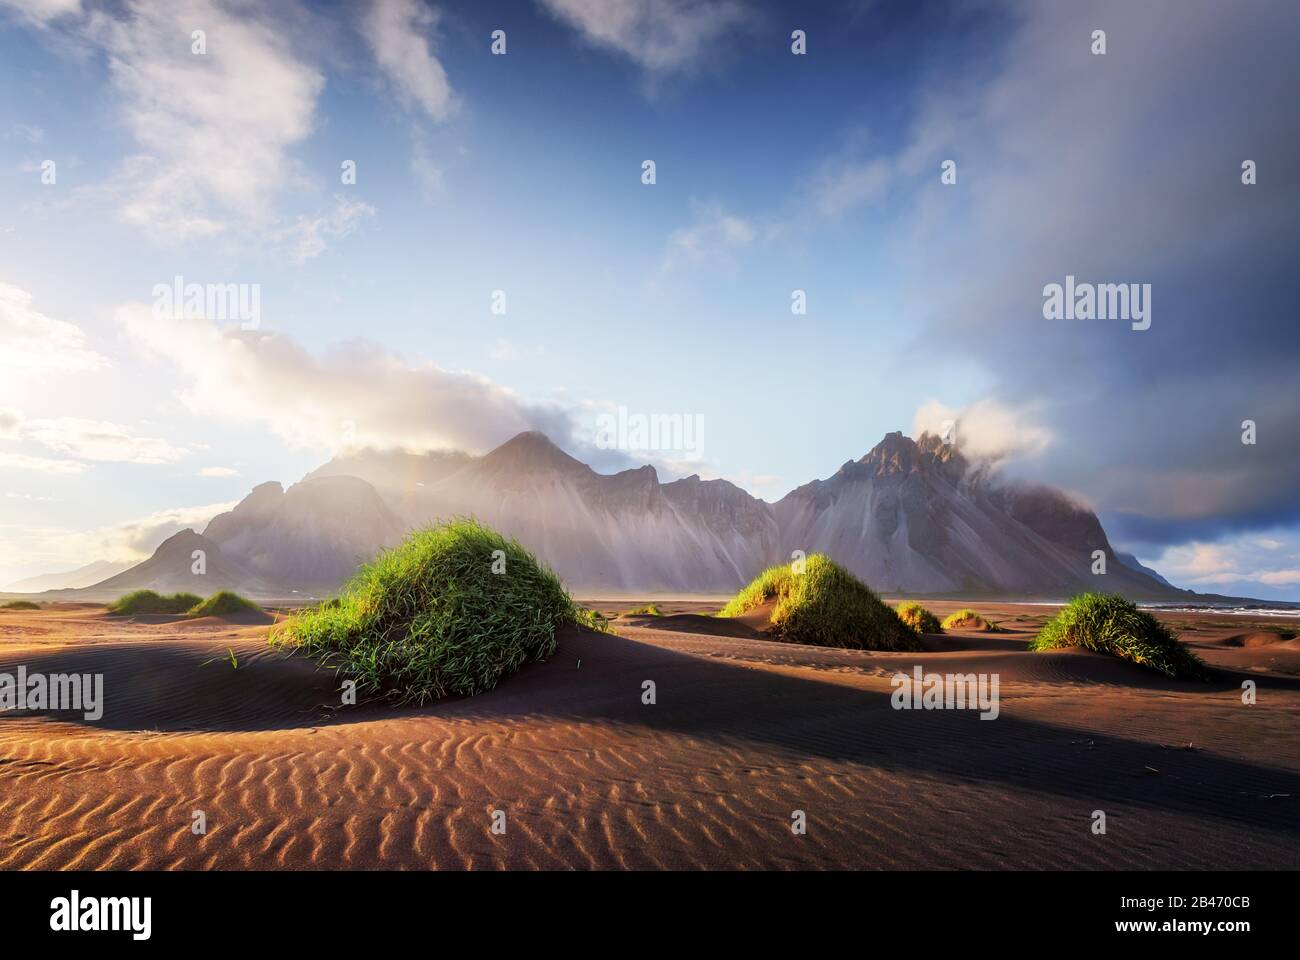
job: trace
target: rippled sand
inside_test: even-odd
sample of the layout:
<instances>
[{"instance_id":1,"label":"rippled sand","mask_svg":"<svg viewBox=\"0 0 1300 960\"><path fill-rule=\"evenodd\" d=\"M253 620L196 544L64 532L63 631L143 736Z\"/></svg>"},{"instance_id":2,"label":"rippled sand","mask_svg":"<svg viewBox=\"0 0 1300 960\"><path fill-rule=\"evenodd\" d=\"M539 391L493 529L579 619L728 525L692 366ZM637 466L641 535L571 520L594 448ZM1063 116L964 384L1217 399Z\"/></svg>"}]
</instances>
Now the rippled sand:
<instances>
[{"instance_id":1,"label":"rippled sand","mask_svg":"<svg viewBox=\"0 0 1300 960\"><path fill-rule=\"evenodd\" d=\"M34 613L0 612L0 670L103 672L106 706L102 720L0 713L0 866L8 868L1156 868L1296 868L1300 863L1300 657L1294 642L1213 617L1170 618L1204 657L1228 671L1211 685L1168 682L1131 666L1079 651L1031 655L1024 644L1048 610L1000 604L1012 633L931 637L925 654L877 654L779 645L695 616L624 619L617 636L568 631L550 662L529 667L487 696L415 709L340 708L331 675L265 648L266 625L200 621L120 622L90 608L67 605ZM1002 715L984 722L973 712L892 710L889 677L918 663L929 673L998 673ZM1241 680L1257 681L1258 704L1241 704ZM789 828L796 809L807 814L806 836ZM1092 834L1094 810L1106 812L1107 834ZM491 833L493 810L505 811L505 835ZM656 684L657 704L641 703L645 679ZM190 831L197 809L206 816L206 835Z\"/></svg>"}]
</instances>

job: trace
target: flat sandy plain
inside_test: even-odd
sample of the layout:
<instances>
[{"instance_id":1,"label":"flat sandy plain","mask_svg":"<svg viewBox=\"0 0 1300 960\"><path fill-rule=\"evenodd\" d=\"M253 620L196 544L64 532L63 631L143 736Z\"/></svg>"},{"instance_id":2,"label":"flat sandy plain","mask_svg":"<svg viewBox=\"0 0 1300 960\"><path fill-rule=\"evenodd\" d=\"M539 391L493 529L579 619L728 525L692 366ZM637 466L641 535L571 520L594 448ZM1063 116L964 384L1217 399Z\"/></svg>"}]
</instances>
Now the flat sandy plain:
<instances>
[{"instance_id":1,"label":"flat sandy plain","mask_svg":"<svg viewBox=\"0 0 1300 960\"><path fill-rule=\"evenodd\" d=\"M0 866L7 868L409 868L665 868L1248 869L1300 867L1300 642L1300 622L1195 614L1162 615L1221 675L1210 684L1178 682L1086 651L1029 653L1025 646L1051 607L971 603L1007 630L928 636L923 654L872 653L784 645L757 638L743 625L689 614L718 604L659 601L669 616L616 620L617 636L568 630L551 661L530 666L483 697L399 710L379 705L340 708L333 676L304 660L266 648L267 622L106 617L101 606L58 604L35 612L0 611L0 671L103 673L105 709L93 724L76 714L0 713ZM997 673L1001 716L989 722L970 711L896 711L890 707L890 677L919 663L927 673ZM642 704L644 680L656 681L657 704ZM1246 678L1258 685L1255 705L1241 702ZM806 812L806 835L790 830L795 810ZM491 833L493 810L505 812L506 833ZM205 813L206 834L191 832L194 811ZM1092 832L1095 810L1106 813L1106 834ZM941 616L963 604L935 602Z\"/></svg>"}]
</instances>

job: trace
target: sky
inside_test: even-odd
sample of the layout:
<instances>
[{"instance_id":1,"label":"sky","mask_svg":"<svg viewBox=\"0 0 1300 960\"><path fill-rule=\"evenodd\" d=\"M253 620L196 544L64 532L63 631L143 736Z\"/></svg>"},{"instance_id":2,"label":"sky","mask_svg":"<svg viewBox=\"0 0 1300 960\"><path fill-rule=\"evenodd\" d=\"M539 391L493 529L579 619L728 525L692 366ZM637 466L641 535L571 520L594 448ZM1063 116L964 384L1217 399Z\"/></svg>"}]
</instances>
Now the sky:
<instances>
[{"instance_id":1,"label":"sky","mask_svg":"<svg viewBox=\"0 0 1300 960\"><path fill-rule=\"evenodd\" d=\"M1209 592L1300 600L1300 340L1291 293L1300 225L1293 53L1300 36L1300 7L1288 0L1029 3L996 0L787 4L757 0L533 0L515 3L0 0L0 585L34 574L144 556L177 528L200 525L266 479L291 483L348 447L488 450L524 429L539 429L601 471L651 461L663 476L723 476L769 501L860 456L893 429L913 435L951 419L968 455L995 458L1010 477L1054 483L1097 510L1113 541L1182 586ZM1150 285L1150 324L1044 316L1045 285L1081 282ZM618 413L691 418L699 443L630 450L600 442L600 422ZM245 311L166 304L175 280L243 293Z\"/></svg>"}]
</instances>

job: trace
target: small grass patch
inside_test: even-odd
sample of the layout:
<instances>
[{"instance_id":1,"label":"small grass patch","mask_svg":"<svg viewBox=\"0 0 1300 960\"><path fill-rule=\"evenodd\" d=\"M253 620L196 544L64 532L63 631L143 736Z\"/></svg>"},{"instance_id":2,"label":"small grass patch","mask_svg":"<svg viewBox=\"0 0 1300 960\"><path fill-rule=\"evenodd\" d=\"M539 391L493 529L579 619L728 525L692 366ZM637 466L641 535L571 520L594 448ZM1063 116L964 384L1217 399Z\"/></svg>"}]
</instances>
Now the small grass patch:
<instances>
[{"instance_id":1,"label":"small grass patch","mask_svg":"<svg viewBox=\"0 0 1300 960\"><path fill-rule=\"evenodd\" d=\"M272 631L271 643L294 647L357 683L357 691L401 703L420 703L452 695L471 696L486 691L530 661L545 660L556 650L556 630L571 623L607 630L607 620L573 602L557 576L518 543L473 520L458 520L418 531L359 570L335 600L297 614Z\"/></svg>"},{"instance_id":2,"label":"small grass patch","mask_svg":"<svg viewBox=\"0 0 1300 960\"><path fill-rule=\"evenodd\" d=\"M261 613L263 608L234 592L224 590L216 593L187 610L189 616L193 617L212 616L228 616L243 613Z\"/></svg>"},{"instance_id":3,"label":"small grass patch","mask_svg":"<svg viewBox=\"0 0 1300 960\"><path fill-rule=\"evenodd\" d=\"M215 657L207 660L200 664L200 666L205 666L210 663L221 662L230 664L232 668L237 670L239 665L237 657L232 648L228 647L227 655L223 657Z\"/></svg>"},{"instance_id":4,"label":"small grass patch","mask_svg":"<svg viewBox=\"0 0 1300 960\"><path fill-rule=\"evenodd\" d=\"M961 629L982 630L988 632L1000 632L996 626L974 610L968 608L964 608L949 615L942 623L943 629Z\"/></svg>"},{"instance_id":5,"label":"small grass patch","mask_svg":"<svg viewBox=\"0 0 1300 960\"><path fill-rule=\"evenodd\" d=\"M1114 656L1177 678L1208 679L1208 669L1163 623L1121 596L1086 593L1072 599L1040 632L1030 643L1029 649L1039 651L1075 646Z\"/></svg>"},{"instance_id":6,"label":"small grass patch","mask_svg":"<svg viewBox=\"0 0 1300 960\"><path fill-rule=\"evenodd\" d=\"M906 601L899 604L895 609L898 616L908 627L918 634L929 633L942 633L942 627L937 617L930 611L915 601Z\"/></svg>"},{"instance_id":7,"label":"small grass patch","mask_svg":"<svg viewBox=\"0 0 1300 960\"><path fill-rule=\"evenodd\" d=\"M622 617L631 616L651 616L658 617L663 615L661 609L655 604L651 603L639 608L631 609L623 612L618 615Z\"/></svg>"},{"instance_id":8,"label":"small grass patch","mask_svg":"<svg viewBox=\"0 0 1300 960\"><path fill-rule=\"evenodd\" d=\"M170 595L161 595L151 590L139 590L127 594L107 605L108 613L116 615L173 615L184 614L203 601L202 597L188 593L178 593Z\"/></svg>"},{"instance_id":9,"label":"small grass patch","mask_svg":"<svg viewBox=\"0 0 1300 960\"><path fill-rule=\"evenodd\" d=\"M36 610L40 609L39 604L25 600L13 600L0 605L0 609L15 610Z\"/></svg>"},{"instance_id":10,"label":"small grass patch","mask_svg":"<svg viewBox=\"0 0 1300 960\"><path fill-rule=\"evenodd\" d=\"M921 649L917 636L873 591L846 570L821 553L806 557L803 573L795 573L791 565L785 564L768 568L732 599L718 615L724 617L736 617L766 603L774 603L770 621L770 634L783 642L862 649L913 651Z\"/></svg>"}]
</instances>

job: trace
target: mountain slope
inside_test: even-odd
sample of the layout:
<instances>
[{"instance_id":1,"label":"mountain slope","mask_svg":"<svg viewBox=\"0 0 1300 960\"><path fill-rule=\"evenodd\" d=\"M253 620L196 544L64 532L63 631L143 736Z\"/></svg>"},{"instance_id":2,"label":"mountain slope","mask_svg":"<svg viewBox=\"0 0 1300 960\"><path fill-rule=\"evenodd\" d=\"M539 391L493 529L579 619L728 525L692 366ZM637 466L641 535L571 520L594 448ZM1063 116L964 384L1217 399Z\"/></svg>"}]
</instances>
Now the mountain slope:
<instances>
[{"instance_id":1,"label":"mountain slope","mask_svg":"<svg viewBox=\"0 0 1300 960\"><path fill-rule=\"evenodd\" d=\"M767 505L726 481L702 481L695 477L662 486L653 467L647 466L610 475L601 475L565 453L541 433L524 433L427 488L422 498L411 500L406 519L417 523L457 515L471 515L518 539L576 587L620 590L725 591L739 586L776 546L776 528Z\"/></svg>"},{"instance_id":2,"label":"mountain slope","mask_svg":"<svg viewBox=\"0 0 1300 960\"><path fill-rule=\"evenodd\" d=\"M296 483L286 491L276 482L261 484L232 510L211 519L203 536L219 545L223 555L234 558L260 580L280 585L281 589L307 593L332 591L381 548L397 545L406 527L368 482L352 476L322 476Z\"/></svg>"},{"instance_id":3,"label":"mountain slope","mask_svg":"<svg viewBox=\"0 0 1300 960\"><path fill-rule=\"evenodd\" d=\"M236 559L226 555L218 543L189 529L174 534L160 545L151 557L127 570L76 593L76 599L112 599L135 590L148 589L163 593L188 592L203 596L225 589L268 595L274 591L274 587Z\"/></svg>"},{"instance_id":4,"label":"mountain slope","mask_svg":"<svg viewBox=\"0 0 1300 960\"><path fill-rule=\"evenodd\" d=\"M1153 569L1142 564L1134 554L1118 552L1115 555L1118 560L1127 567L1145 574L1171 589L1178 589L1164 577Z\"/></svg>"}]
</instances>

